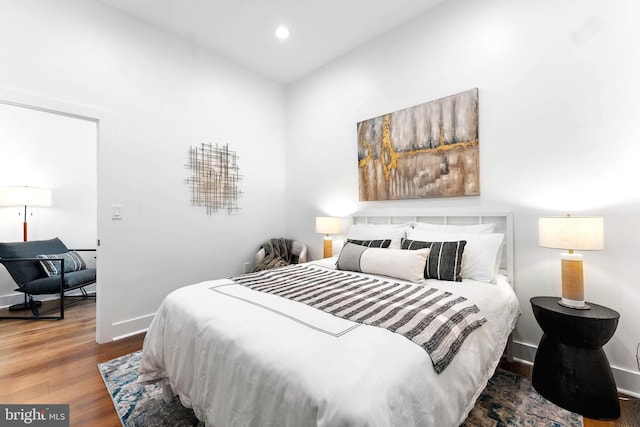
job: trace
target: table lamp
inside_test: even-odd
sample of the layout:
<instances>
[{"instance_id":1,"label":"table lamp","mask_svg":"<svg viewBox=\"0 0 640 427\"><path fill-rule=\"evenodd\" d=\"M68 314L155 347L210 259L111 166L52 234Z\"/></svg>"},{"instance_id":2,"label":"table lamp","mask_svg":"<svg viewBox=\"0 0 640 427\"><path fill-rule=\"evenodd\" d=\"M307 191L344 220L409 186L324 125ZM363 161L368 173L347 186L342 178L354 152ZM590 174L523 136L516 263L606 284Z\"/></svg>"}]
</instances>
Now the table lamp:
<instances>
[{"instance_id":1,"label":"table lamp","mask_svg":"<svg viewBox=\"0 0 640 427\"><path fill-rule=\"evenodd\" d=\"M18 187L7 186L5 187L0 187L0 206L9 207L20 207L24 206L23 240L27 242L27 207L50 207L52 203L52 193L50 189L24 186L25 187Z\"/></svg>"},{"instance_id":2,"label":"table lamp","mask_svg":"<svg viewBox=\"0 0 640 427\"><path fill-rule=\"evenodd\" d=\"M316 217L316 233L325 234L324 241L324 258L332 257L332 239L331 234L339 234L341 231L341 219L338 217Z\"/></svg>"},{"instance_id":3,"label":"table lamp","mask_svg":"<svg viewBox=\"0 0 640 427\"><path fill-rule=\"evenodd\" d=\"M575 217L568 215L564 217L545 217L539 218L539 245L543 247L569 250L561 254L562 298L557 302L564 306L575 309L589 309L590 307L585 304L583 274L583 255L574 252L574 250L601 250L604 246L603 217Z\"/></svg>"}]
</instances>

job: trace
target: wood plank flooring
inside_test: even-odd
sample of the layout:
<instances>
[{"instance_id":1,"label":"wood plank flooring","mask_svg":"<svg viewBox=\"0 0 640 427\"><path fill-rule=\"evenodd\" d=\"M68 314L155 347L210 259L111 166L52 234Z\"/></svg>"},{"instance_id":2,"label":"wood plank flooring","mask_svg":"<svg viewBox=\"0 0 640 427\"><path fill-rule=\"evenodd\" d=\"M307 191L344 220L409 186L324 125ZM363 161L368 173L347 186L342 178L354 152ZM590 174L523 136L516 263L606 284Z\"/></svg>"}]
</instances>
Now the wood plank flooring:
<instances>
[{"instance_id":1,"label":"wood plank flooring","mask_svg":"<svg viewBox=\"0 0 640 427\"><path fill-rule=\"evenodd\" d=\"M70 404L70 426L121 426L120 422L98 369L97 364L141 349L144 336L140 335L111 343L100 345L95 342L95 300L88 299L65 310L65 319L60 321L44 320L37 321L21 320L0 320L0 402L6 404ZM15 315L2 309L3 315Z\"/></svg>"},{"instance_id":2,"label":"wood plank flooring","mask_svg":"<svg viewBox=\"0 0 640 427\"><path fill-rule=\"evenodd\" d=\"M89 299L65 310L65 319L61 321L0 320L0 403L31 404L70 404L70 426L98 426L103 427L120 426L120 422L97 368L97 364L141 349L144 336L139 335L107 344L95 344L95 300ZM640 426L640 405L636 399L621 401L622 417L614 422L585 420L585 427L601 427L605 426L626 427ZM521 363L504 363L503 368L530 378L531 367ZM6 313L6 309L1 309L0 313Z\"/></svg>"}]
</instances>

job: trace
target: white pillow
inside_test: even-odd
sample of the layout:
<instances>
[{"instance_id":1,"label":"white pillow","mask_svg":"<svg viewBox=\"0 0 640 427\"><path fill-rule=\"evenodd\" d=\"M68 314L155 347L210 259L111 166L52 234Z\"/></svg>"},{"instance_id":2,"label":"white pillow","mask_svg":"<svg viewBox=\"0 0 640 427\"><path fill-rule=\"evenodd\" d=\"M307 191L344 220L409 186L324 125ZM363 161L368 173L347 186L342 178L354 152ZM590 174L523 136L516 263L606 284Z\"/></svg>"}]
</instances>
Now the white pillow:
<instances>
[{"instance_id":1,"label":"white pillow","mask_svg":"<svg viewBox=\"0 0 640 427\"><path fill-rule=\"evenodd\" d=\"M346 239L363 240L370 240L391 239L390 249L399 249L400 245L401 239L406 237L406 233L410 228L412 224L409 221L408 223L398 224L354 224L350 227Z\"/></svg>"},{"instance_id":2,"label":"white pillow","mask_svg":"<svg viewBox=\"0 0 640 427\"><path fill-rule=\"evenodd\" d=\"M412 229L407 232L407 239L432 242L454 241L465 240L467 243L463 252L461 274L462 278L466 278L484 282L494 282L498 271L502 254L504 235L500 233L441 233Z\"/></svg>"},{"instance_id":3,"label":"white pillow","mask_svg":"<svg viewBox=\"0 0 640 427\"><path fill-rule=\"evenodd\" d=\"M429 251L428 248L417 250L410 250L378 248L369 248L362 246L347 243L342 249L336 264L337 269L382 275L414 282L419 282L423 280L425 267Z\"/></svg>"},{"instance_id":4,"label":"white pillow","mask_svg":"<svg viewBox=\"0 0 640 427\"><path fill-rule=\"evenodd\" d=\"M425 223L416 222L412 225L414 229L427 231L447 233L494 233L495 229L495 223L467 225L448 225Z\"/></svg>"}]
</instances>

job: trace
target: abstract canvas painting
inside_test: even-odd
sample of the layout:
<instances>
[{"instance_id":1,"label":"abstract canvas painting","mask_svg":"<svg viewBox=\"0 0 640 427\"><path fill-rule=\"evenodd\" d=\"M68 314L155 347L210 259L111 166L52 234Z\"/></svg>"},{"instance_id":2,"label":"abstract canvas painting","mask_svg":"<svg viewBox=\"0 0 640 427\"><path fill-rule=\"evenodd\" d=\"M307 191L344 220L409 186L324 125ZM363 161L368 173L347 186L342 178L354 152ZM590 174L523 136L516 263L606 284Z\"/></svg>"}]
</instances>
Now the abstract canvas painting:
<instances>
[{"instance_id":1,"label":"abstract canvas painting","mask_svg":"<svg viewBox=\"0 0 640 427\"><path fill-rule=\"evenodd\" d=\"M359 196L361 201L370 201L479 195L478 88L467 91L363 121L357 124L358 152Z\"/></svg>"}]
</instances>

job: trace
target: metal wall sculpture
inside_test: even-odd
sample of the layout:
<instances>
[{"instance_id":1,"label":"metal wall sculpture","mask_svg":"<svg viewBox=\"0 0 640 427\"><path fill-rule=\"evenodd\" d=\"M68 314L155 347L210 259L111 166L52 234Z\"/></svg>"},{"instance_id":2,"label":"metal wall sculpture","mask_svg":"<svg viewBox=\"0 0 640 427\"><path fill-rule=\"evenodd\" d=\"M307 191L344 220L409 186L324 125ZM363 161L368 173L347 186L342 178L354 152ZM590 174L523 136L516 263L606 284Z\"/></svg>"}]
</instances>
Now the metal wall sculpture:
<instances>
[{"instance_id":1,"label":"metal wall sculpture","mask_svg":"<svg viewBox=\"0 0 640 427\"><path fill-rule=\"evenodd\" d=\"M478 88L360 122L357 124L358 152L359 194L360 201L406 199L458 196L474 196L480 193L479 176L478 101Z\"/></svg>"},{"instance_id":2,"label":"metal wall sculpture","mask_svg":"<svg viewBox=\"0 0 640 427\"><path fill-rule=\"evenodd\" d=\"M194 206L205 207L207 215L224 210L231 214L239 211L238 200L242 193L238 186L241 177L237 163L238 157L235 151L228 150L228 143L221 147L203 143L198 147L190 146L187 168L191 169L192 175L185 180L191 190L191 201Z\"/></svg>"}]
</instances>

